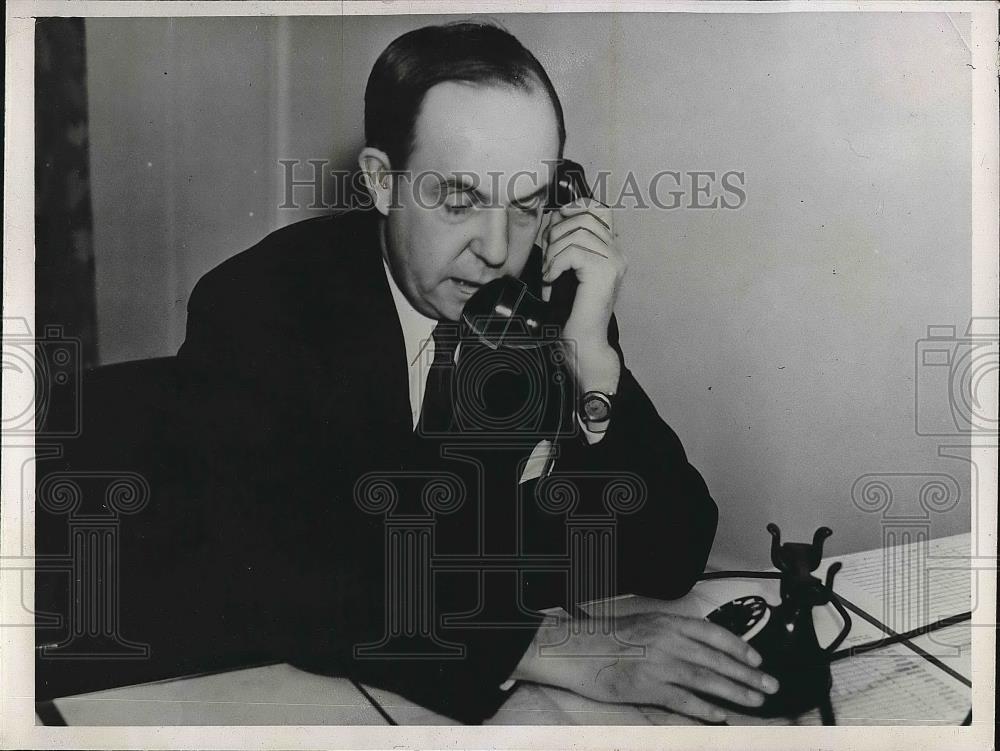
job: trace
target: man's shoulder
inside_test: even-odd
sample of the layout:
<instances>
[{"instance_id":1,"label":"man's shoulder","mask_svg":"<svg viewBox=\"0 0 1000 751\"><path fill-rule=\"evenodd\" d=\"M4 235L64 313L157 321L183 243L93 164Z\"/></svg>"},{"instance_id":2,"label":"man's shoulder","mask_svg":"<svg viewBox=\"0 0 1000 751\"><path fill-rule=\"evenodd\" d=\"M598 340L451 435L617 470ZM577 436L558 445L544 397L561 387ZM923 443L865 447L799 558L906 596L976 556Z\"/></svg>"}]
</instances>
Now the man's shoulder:
<instances>
[{"instance_id":1,"label":"man's shoulder","mask_svg":"<svg viewBox=\"0 0 1000 751\"><path fill-rule=\"evenodd\" d=\"M366 234L365 229L375 230L373 218L366 212L349 212L342 214L334 214L298 221L275 230L251 247L225 260L204 275L201 282L214 286L237 282L244 282L260 277L273 279L275 274L281 275L303 271L315 272L318 268L339 263L350 263L352 257L367 250L374 240Z\"/></svg>"},{"instance_id":2,"label":"man's shoulder","mask_svg":"<svg viewBox=\"0 0 1000 751\"><path fill-rule=\"evenodd\" d=\"M273 231L251 247L227 259L209 271L199 280L192 294L192 305L207 304L212 306L247 301L259 306L270 300L297 298L304 301L314 296L335 297L340 289L348 290L359 282L359 276L370 275L369 270L378 254L375 219L371 212L353 211L348 213L327 215L295 222Z\"/></svg>"}]
</instances>

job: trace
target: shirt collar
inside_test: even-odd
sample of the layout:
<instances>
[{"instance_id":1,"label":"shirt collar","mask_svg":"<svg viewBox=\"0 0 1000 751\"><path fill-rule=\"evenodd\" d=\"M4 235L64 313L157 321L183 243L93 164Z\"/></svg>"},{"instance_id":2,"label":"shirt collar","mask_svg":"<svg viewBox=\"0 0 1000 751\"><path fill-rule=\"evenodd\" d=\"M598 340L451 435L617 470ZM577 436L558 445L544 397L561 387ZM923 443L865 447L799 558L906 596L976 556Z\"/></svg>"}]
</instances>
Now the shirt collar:
<instances>
[{"instance_id":1,"label":"shirt collar","mask_svg":"<svg viewBox=\"0 0 1000 751\"><path fill-rule=\"evenodd\" d=\"M425 316L415 309L399 288L383 256L383 266L401 326L403 334L408 367L414 367L417 363L419 357L424 348L433 346L432 333L438 322L434 319Z\"/></svg>"}]
</instances>

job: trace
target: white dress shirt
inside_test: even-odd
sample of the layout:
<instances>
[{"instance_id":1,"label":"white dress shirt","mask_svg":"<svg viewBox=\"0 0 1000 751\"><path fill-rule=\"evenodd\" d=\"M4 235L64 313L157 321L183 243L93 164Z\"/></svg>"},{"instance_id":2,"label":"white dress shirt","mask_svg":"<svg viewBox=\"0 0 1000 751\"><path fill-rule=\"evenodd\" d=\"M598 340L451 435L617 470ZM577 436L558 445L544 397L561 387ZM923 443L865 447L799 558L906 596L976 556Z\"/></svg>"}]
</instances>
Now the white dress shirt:
<instances>
[{"instance_id":1,"label":"white dress shirt","mask_svg":"<svg viewBox=\"0 0 1000 751\"><path fill-rule=\"evenodd\" d=\"M435 344L431 334L439 321L423 315L411 305L396 283L387 264L383 258L383 265L402 329L408 370L409 394L413 429L416 429L422 406L426 383L430 367L434 360Z\"/></svg>"}]
</instances>

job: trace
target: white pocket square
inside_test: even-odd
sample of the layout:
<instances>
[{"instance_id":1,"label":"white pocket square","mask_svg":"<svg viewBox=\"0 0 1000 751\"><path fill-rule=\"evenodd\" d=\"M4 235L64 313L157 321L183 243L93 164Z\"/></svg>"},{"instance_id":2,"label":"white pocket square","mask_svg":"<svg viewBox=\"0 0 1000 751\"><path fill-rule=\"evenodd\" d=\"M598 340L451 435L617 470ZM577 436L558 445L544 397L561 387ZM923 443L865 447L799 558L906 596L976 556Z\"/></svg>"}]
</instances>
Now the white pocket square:
<instances>
[{"instance_id":1,"label":"white pocket square","mask_svg":"<svg viewBox=\"0 0 1000 751\"><path fill-rule=\"evenodd\" d=\"M551 458L553 450L551 441L543 438L534 448L526 463L518 484L539 478L545 470Z\"/></svg>"}]
</instances>

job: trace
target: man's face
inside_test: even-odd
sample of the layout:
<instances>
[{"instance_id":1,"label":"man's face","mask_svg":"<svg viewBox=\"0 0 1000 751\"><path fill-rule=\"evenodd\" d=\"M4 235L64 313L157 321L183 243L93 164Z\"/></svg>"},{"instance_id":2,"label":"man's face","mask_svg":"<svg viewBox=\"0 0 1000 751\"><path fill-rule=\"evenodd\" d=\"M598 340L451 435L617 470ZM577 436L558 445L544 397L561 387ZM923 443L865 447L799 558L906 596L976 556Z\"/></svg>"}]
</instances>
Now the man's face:
<instances>
[{"instance_id":1,"label":"man's face","mask_svg":"<svg viewBox=\"0 0 1000 751\"><path fill-rule=\"evenodd\" d=\"M386 257L395 278L412 305L424 315L441 320L458 320L466 302L480 285L507 274L519 276L526 262L541 222L545 196L559 148L556 115L542 87L532 92L505 87L446 82L434 86L427 92L415 128L415 145L406 168L407 177L396 183L395 206L388 211L386 230Z\"/></svg>"}]
</instances>

